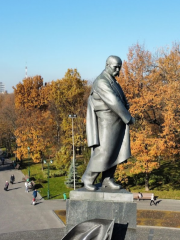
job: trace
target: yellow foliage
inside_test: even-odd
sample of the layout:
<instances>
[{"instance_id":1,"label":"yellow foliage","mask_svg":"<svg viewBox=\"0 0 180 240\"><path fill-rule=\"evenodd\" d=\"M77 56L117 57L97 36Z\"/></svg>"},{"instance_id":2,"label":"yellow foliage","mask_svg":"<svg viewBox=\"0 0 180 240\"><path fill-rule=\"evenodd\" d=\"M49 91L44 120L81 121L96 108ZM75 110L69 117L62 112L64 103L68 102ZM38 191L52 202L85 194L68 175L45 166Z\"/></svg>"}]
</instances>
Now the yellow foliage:
<instances>
[{"instance_id":1,"label":"yellow foliage","mask_svg":"<svg viewBox=\"0 0 180 240\"><path fill-rule=\"evenodd\" d=\"M17 152L17 157L19 158L28 157L28 147L30 147L30 154L34 162L41 162L42 154L46 152L49 147L53 144L54 135L54 121L50 111L48 109L48 100L44 93L49 90L49 86L43 86L43 80L40 76L36 76L36 77L23 80L23 83L20 83L14 88L15 92L15 103L17 115L16 128L15 132L17 147L18 145Z\"/></svg>"},{"instance_id":2,"label":"yellow foliage","mask_svg":"<svg viewBox=\"0 0 180 240\"><path fill-rule=\"evenodd\" d=\"M128 57L128 61L123 63L121 74L117 79L120 83L130 103L130 110L132 114L136 119L135 125L131 127L131 146L132 154L136 161L132 163L132 167L131 172L134 173L144 172L149 174L154 169L159 168L159 159L171 159L173 160L179 157L180 137L180 113L179 109L180 101L180 62L179 45L175 43L171 49L161 49L153 58L150 52L145 50L144 47L137 44L129 49ZM117 171L121 171L119 167Z\"/></svg>"}]
</instances>

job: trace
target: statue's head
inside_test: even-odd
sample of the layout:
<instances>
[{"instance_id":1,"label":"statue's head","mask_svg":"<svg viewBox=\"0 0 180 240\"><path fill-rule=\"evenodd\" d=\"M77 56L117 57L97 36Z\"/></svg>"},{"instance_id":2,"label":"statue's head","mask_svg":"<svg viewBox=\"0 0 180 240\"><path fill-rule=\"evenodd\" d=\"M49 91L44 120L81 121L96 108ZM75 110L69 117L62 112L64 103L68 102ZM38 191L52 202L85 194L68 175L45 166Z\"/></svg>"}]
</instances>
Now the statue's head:
<instances>
[{"instance_id":1,"label":"statue's head","mask_svg":"<svg viewBox=\"0 0 180 240\"><path fill-rule=\"evenodd\" d=\"M119 73L122 65L122 61L119 57L115 56L109 56L106 61L106 68L105 68L106 70L110 75L116 77L114 76L119 76Z\"/></svg>"}]
</instances>

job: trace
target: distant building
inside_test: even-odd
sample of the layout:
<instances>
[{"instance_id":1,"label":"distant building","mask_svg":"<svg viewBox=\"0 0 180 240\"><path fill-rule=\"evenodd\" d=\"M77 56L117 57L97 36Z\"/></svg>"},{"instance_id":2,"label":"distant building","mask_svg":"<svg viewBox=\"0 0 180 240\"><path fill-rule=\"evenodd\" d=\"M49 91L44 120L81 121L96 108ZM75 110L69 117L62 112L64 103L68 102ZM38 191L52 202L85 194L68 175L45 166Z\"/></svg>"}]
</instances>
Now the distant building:
<instances>
[{"instance_id":1,"label":"distant building","mask_svg":"<svg viewBox=\"0 0 180 240\"><path fill-rule=\"evenodd\" d=\"M0 82L0 93L4 93L5 91L5 87L3 83L4 82Z\"/></svg>"},{"instance_id":2,"label":"distant building","mask_svg":"<svg viewBox=\"0 0 180 240\"><path fill-rule=\"evenodd\" d=\"M3 83L1 81L0 83L0 93L5 93L5 87Z\"/></svg>"}]
</instances>

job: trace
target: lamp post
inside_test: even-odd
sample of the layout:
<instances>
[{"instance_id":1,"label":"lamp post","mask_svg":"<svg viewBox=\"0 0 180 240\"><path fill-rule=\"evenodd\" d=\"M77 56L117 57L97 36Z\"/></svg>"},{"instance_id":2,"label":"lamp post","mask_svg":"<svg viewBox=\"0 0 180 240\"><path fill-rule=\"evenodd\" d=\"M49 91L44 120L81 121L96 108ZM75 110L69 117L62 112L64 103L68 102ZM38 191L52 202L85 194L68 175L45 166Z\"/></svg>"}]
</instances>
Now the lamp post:
<instances>
[{"instance_id":1,"label":"lamp post","mask_svg":"<svg viewBox=\"0 0 180 240\"><path fill-rule=\"evenodd\" d=\"M29 163L30 159L30 147L26 148L28 149L28 175L30 178L30 167Z\"/></svg>"},{"instance_id":2,"label":"lamp post","mask_svg":"<svg viewBox=\"0 0 180 240\"><path fill-rule=\"evenodd\" d=\"M44 161L45 165L47 163L48 165L48 186L47 197L49 200L50 196L49 183L49 162L45 162L47 161L45 159ZM50 160L51 165L53 162L53 160Z\"/></svg>"},{"instance_id":3,"label":"lamp post","mask_svg":"<svg viewBox=\"0 0 180 240\"><path fill-rule=\"evenodd\" d=\"M77 118L77 115L75 114L70 114L72 115L68 115L70 116L68 117L72 119L72 136L73 150L73 165L74 179L74 191L75 189L75 158L74 143L74 135L73 120L75 118Z\"/></svg>"}]
</instances>

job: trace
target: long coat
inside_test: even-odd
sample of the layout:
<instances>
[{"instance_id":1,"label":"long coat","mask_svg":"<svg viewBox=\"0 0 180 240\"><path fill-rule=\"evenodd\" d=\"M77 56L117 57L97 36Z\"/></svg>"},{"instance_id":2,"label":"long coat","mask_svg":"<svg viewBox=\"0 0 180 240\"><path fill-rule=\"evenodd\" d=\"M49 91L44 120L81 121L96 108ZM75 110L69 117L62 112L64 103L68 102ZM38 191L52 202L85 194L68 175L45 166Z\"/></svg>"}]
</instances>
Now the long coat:
<instances>
[{"instance_id":1,"label":"long coat","mask_svg":"<svg viewBox=\"0 0 180 240\"><path fill-rule=\"evenodd\" d=\"M87 122L86 126L88 146L92 148L91 158L87 167L88 171L95 172L101 172L107 170L116 165L126 160L131 156L130 147L129 123L132 117L128 110L129 106L125 96L120 85L116 82L115 78L110 75L104 70L96 79L93 84L92 88L91 93L88 100L87 115Z\"/></svg>"}]
</instances>

